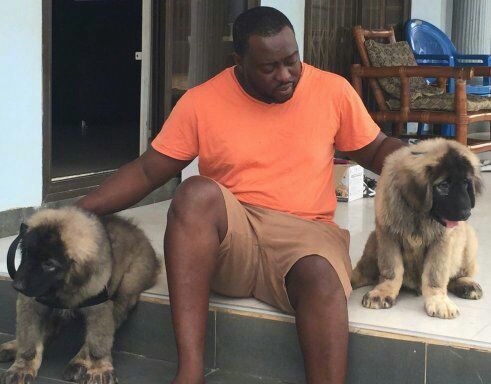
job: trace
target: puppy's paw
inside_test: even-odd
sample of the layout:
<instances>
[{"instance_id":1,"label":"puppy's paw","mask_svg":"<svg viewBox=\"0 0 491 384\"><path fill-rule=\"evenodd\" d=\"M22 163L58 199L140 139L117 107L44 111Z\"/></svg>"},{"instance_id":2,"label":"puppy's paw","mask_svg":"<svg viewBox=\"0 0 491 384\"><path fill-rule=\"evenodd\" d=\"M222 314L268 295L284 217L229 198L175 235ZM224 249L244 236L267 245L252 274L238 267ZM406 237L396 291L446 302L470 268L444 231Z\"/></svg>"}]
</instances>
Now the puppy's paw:
<instances>
[{"instance_id":1,"label":"puppy's paw","mask_svg":"<svg viewBox=\"0 0 491 384\"><path fill-rule=\"evenodd\" d=\"M362 300L362 305L367 308L376 309L387 309L392 307L396 303L396 298L381 291L377 289L373 289L365 294Z\"/></svg>"},{"instance_id":2,"label":"puppy's paw","mask_svg":"<svg viewBox=\"0 0 491 384\"><path fill-rule=\"evenodd\" d=\"M451 319L457 317L459 313L458 307L445 295L439 295L437 296L430 296L425 299L425 308L428 315L444 319Z\"/></svg>"},{"instance_id":3,"label":"puppy's paw","mask_svg":"<svg viewBox=\"0 0 491 384\"><path fill-rule=\"evenodd\" d=\"M35 374L32 370L15 367L11 367L5 372L1 375L0 382L3 384L32 384L35 378Z\"/></svg>"},{"instance_id":4,"label":"puppy's paw","mask_svg":"<svg viewBox=\"0 0 491 384\"><path fill-rule=\"evenodd\" d=\"M117 384L118 382L113 367L109 368L101 368L89 369L86 373L83 378L79 383L82 384Z\"/></svg>"},{"instance_id":5,"label":"puppy's paw","mask_svg":"<svg viewBox=\"0 0 491 384\"><path fill-rule=\"evenodd\" d=\"M74 362L76 363L70 363L66 368L63 374L63 378L68 381L75 382L81 382L85 375L88 369L88 367L83 364L79 362Z\"/></svg>"},{"instance_id":6,"label":"puppy's paw","mask_svg":"<svg viewBox=\"0 0 491 384\"><path fill-rule=\"evenodd\" d=\"M460 278L450 283L448 289L457 296L461 298L473 300L477 300L481 298L483 294L482 288L478 283L473 280L469 278Z\"/></svg>"}]
</instances>

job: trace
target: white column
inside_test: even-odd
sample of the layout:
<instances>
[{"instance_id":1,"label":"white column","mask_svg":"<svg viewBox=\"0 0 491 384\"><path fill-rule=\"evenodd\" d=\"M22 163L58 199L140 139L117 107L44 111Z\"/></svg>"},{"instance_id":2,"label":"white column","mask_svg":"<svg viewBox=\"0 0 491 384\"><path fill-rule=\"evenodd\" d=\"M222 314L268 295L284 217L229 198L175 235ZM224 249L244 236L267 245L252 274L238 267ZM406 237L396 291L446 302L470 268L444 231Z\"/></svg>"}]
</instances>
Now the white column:
<instances>
[{"instance_id":1,"label":"white column","mask_svg":"<svg viewBox=\"0 0 491 384\"><path fill-rule=\"evenodd\" d=\"M470 54L491 54L491 1L487 0L453 0L453 7L452 30L452 40L456 47L458 52Z\"/></svg>"}]
</instances>

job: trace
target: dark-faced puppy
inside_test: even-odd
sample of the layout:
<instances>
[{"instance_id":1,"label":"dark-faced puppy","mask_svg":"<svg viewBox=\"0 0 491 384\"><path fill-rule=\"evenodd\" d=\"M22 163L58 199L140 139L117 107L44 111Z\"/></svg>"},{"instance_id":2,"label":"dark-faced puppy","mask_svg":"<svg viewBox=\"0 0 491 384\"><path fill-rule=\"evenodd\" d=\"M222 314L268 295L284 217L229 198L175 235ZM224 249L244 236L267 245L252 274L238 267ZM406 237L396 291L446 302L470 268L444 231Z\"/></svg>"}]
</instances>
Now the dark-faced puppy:
<instances>
[{"instance_id":1,"label":"dark-faced puppy","mask_svg":"<svg viewBox=\"0 0 491 384\"><path fill-rule=\"evenodd\" d=\"M160 268L160 264L148 239L141 230L128 221L116 216L101 218L73 207L58 209L44 209L37 212L28 220L26 229L20 234L22 259L13 281L14 288L19 291L17 306L16 340L0 345L0 361L16 360L1 379L6 383L30 383L36 377L42 358L44 343L51 334L57 317L67 317L78 311L84 318L86 327L85 342L78 354L71 361L63 374L66 380L82 383L116 383L112 361L111 352L115 331L136 303L141 293L155 284Z\"/></svg>"},{"instance_id":2,"label":"dark-faced puppy","mask_svg":"<svg viewBox=\"0 0 491 384\"><path fill-rule=\"evenodd\" d=\"M460 297L468 299L479 299L482 295L481 287L472 279L476 272L477 239L473 228L466 222L475 204L475 198L482 188L479 160L468 148L456 142L443 139L431 139L398 150L387 158L377 186L375 201L375 213L376 229L370 235L361 258L353 272L352 283L354 288L374 284L378 284L363 297L362 305L369 308L389 308L393 306L402 286L415 290L424 296L427 315L443 318L455 318L458 314L458 307L447 297L447 289Z\"/></svg>"}]
</instances>

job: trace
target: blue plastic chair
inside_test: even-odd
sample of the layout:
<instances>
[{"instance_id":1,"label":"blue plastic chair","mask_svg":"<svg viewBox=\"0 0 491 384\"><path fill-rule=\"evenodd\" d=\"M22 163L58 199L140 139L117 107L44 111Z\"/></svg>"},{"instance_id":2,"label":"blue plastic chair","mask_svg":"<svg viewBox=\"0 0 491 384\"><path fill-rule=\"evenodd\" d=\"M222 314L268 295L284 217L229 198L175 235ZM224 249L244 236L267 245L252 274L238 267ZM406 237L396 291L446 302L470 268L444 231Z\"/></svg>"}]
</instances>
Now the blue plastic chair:
<instances>
[{"instance_id":1,"label":"blue plastic chair","mask_svg":"<svg viewBox=\"0 0 491 384\"><path fill-rule=\"evenodd\" d=\"M464 54L458 53L454 45L445 33L430 23L419 19L412 19L406 22L405 29L405 37L411 48L419 65L433 65L457 67L462 66L491 66L491 55L479 54ZM468 84L466 88L468 94L487 95L491 95L491 77L484 77L481 84ZM455 133L455 126L446 124L442 126L442 134L446 136L453 136ZM450 79L448 86L448 93L455 93L455 79ZM419 130L425 129L422 125ZM431 81L435 79L427 79Z\"/></svg>"},{"instance_id":2,"label":"blue plastic chair","mask_svg":"<svg viewBox=\"0 0 491 384\"><path fill-rule=\"evenodd\" d=\"M491 66L491 55L481 54L464 54L458 53L454 45L445 33L430 23L419 19L412 19L407 22L405 26L405 36L415 55L416 60L419 65L434 65L458 67L463 66ZM491 77L485 77L482 84L471 84L467 85L467 93L471 94L486 95L491 94ZM449 87L448 91L451 93L455 92L455 82L453 78L449 83Z\"/></svg>"}]
</instances>

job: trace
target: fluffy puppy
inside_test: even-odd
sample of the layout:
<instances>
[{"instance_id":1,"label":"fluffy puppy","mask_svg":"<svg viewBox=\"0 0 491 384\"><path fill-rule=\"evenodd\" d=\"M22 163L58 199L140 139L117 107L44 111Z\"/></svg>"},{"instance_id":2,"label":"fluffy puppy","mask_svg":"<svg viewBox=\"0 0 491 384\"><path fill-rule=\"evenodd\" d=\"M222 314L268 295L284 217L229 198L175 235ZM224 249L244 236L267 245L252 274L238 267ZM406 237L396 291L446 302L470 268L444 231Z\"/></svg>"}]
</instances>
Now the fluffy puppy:
<instances>
[{"instance_id":1,"label":"fluffy puppy","mask_svg":"<svg viewBox=\"0 0 491 384\"><path fill-rule=\"evenodd\" d=\"M113 383L117 381L113 369L111 353L115 331L125 319L128 313L135 305L141 293L155 284L160 268L160 264L148 239L141 230L127 220L116 216L108 216L101 219L94 215L73 207L57 209L42 209L35 213L29 220L19 236L22 256L20 265L13 278L13 287L19 292L17 300L16 340L0 345L0 361L16 360L3 375L2 382L9 384L31 383L36 376L42 360L44 343L52 334L59 317L69 317L78 312L84 317L86 329L85 341L80 351L70 362L64 373L64 379L81 383Z\"/></svg>"},{"instance_id":2,"label":"fluffy puppy","mask_svg":"<svg viewBox=\"0 0 491 384\"><path fill-rule=\"evenodd\" d=\"M447 297L447 290L464 299L479 299L482 295L481 287L473 280L476 270L477 239L473 228L466 222L475 204L475 195L481 192L482 184L479 159L467 148L455 141L440 139L429 139L412 146L399 149L387 158L378 184L375 199L375 231L370 234L362 256L353 272L351 281L354 288L378 284L363 297L362 305L368 308L388 308L393 307L402 285L423 294L427 315L442 318L453 318L459 315L458 307Z\"/></svg>"}]
</instances>

